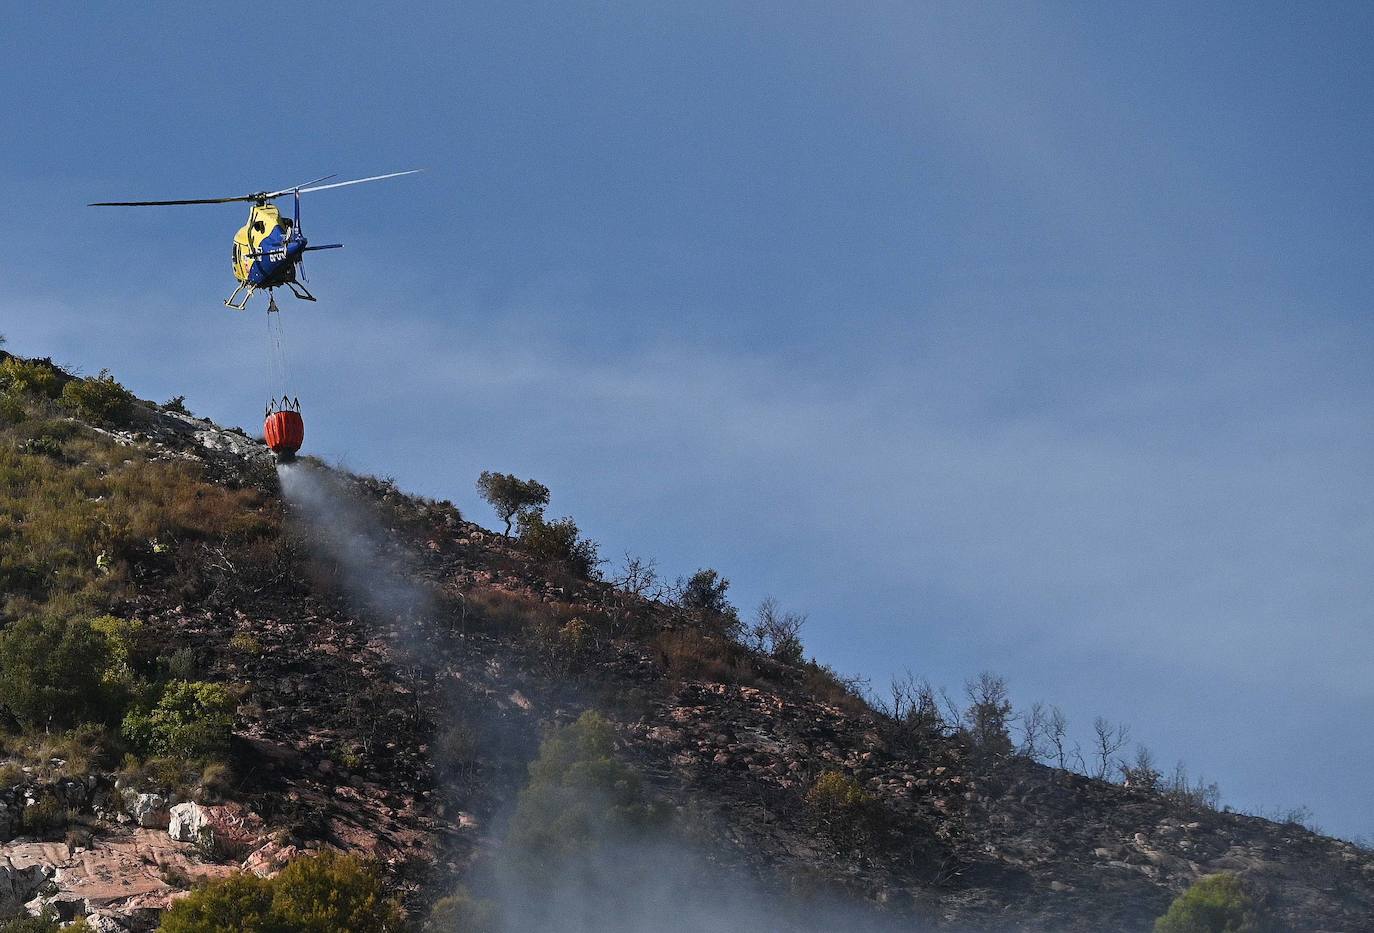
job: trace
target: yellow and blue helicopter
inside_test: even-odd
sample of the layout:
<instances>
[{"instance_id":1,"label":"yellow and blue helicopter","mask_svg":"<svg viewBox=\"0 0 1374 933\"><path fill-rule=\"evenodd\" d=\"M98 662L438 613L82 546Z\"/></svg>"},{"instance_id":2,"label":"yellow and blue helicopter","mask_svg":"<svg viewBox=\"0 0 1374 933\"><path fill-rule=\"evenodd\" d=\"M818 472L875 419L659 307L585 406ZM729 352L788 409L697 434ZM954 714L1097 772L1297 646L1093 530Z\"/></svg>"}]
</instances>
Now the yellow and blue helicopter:
<instances>
[{"instance_id":1,"label":"yellow and blue helicopter","mask_svg":"<svg viewBox=\"0 0 1374 933\"><path fill-rule=\"evenodd\" d=\"M269 295L269 311L277 311L273 290L279 287L287 287L297 299L316 300L303 283L303 252L339 248L344 244L309 245L301 230L300 215L300 194L414 174L422 170L412 170L328 184L319 184L337 176L330 175L287 189L223 198L112 202L96 202L88 206L163 206L252 202L248 221L236 234L233 241L232 264L238 285L224 303L229 307L242 311L255 291L266 290ZM293 196L294 209L292 217L283 216L273 200L286 195Z\"/></svg>"}]
</instances>

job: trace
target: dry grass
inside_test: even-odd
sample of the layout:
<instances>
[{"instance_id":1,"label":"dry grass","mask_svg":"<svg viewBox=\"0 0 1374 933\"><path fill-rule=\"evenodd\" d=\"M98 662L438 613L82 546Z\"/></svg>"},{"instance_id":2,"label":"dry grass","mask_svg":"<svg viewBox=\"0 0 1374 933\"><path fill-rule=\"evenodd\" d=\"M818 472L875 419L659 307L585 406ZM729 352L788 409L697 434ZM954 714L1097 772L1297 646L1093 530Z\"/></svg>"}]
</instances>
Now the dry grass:
<instances>
[{"instance_id":1,"label":"dry grass","mask_svg":"<svg viewBox=\"0 0 1374 933\"><path fill-rule=\"evenodd\" d=\"M0 787L29 778L46 781L62 778L83 778L92 773L113 767L120 759L123 748L117 737L101 726L86 725L66 732L51 734L41 733L6 737L0 752L8 761L0 769Z\"/></svg>"},{"instance_id":2,"label":"dry grass","mask_svg":"<svg viewBox=\"0 0 1374 933\"><path fill-rule=\"evenodd\" d=\"M757 681L747 648L721 636L707 635L689 628L660 633L653 643L670 675L681 680L699 680L748 685L754 685Z\"/></svg>"},{"instance_id":3,"label":"dry grass","mask_svg":"<svg viewBox=\"0 0 1374 933\"><path fill-rule=\"evenodd\" d=\"M59 595L75 605L93 607L106 602L130 580L132 564L189 543L216 541L233 547L276 537L280 524L279 508L256 489L232 489L206 481L198 465L150 461L141 451L120 446L72 422L50 418L47 404L30 400L23 421L0 430L0 584L9 614L33 610Z\"/></svg>"}]
</instances>

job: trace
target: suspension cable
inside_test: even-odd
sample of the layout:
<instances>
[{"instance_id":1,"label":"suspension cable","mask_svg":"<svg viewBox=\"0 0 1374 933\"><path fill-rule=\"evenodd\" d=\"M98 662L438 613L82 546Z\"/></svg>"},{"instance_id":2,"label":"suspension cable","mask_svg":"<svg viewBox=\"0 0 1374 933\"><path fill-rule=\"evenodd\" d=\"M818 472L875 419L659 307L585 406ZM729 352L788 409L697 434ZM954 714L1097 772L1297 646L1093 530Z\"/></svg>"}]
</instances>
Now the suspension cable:
<instances>
[{"instance_id":1,"label":"suspension cable","mask_svg":"<svg viewBox=\"0 0 1374 933\"><path fill-rule=\"evenodd\" d=\"M284 333L279 312L274 308L268 311L267 318L268 343L267 355L269 398L286 397L288 386Z\"/></svg>"}]
</instances>

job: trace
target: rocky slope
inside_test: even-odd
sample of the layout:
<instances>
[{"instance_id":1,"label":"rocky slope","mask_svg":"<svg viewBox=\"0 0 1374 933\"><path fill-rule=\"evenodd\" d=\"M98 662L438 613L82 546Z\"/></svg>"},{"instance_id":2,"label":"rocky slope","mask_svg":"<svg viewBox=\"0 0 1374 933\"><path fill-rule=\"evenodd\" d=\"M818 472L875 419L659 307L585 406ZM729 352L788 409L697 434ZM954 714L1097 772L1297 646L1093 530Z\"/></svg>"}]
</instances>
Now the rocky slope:
<instances>
[{"instance_id":1,"label":"rocky slope","mask_svg":"<svg viewBox=\"0 0 1374 933\"><path fill-rule=\"evenodd\" d=\"M690 826L693 843L714 865L779 897L819 889L906 929L1143 930L1196 877L1220 870L1238 871L1269 892L1275 911L1296 930L1374 929L1374 856L1352 845L1256 818L1218 812L1019 759L982 761L957 737L932 732L908 736L814 669L796 669L717 639L699 637L691 613L549 567L443 504L406 497L387 482L351 477L305 463L353 517L337 524L303 506L292 507L279 545L250 568L211 542L198 544L197 566L172 568L155 553L132 557L134 585L109 608L115 615L141 621L167 653L189 652L208 678L237 686L231 779L188 795L142 777L97 770L78 781L31 768L0 792L0 916L52 903L67 917L87 914L103 931L150 929L160 908L195 879L242 867L269 874L297 853L328 845L377 857L417 918L429 901L500 844L502 827L544 727L597 707L614 721L623 754ZM139 407L128 425L86 429L169 462L195 463L213 483L260 488L273 503L281 493L270 456L257 442L188 416ZM861 813L843 825L820 817L806 795L830 771L853 779L866 795ZM25 819L45 807L61 820Z\"/></svg>"}]
</instances>

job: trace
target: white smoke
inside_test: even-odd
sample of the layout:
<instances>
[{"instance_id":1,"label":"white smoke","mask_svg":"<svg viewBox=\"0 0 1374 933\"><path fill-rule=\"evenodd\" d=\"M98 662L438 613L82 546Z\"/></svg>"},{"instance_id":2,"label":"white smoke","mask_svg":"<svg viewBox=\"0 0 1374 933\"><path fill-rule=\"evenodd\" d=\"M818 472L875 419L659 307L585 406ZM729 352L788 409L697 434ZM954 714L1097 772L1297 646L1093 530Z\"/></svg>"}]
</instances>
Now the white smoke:
<instances>
[{"instance_id":1,"label":"white smoke","mask_svg":"<svg viewBox=\"0 0 1374 933\"><path fill-rule=\"evenodd\" d=\"M795 886L789 891L769 892L737 855L732 865L719 864L709 853L670 838L605 845L578 855L563 871L535 877L517 870L497 870L493 888L504 933L733 933L750 930L762 933L824 933L843 931L855 933L917 933L927 927L912 918L886 915L835 894L822 893L816 884ZM834 866L843 875L846 866Z\"/></svg>"},{"instance_id":2,"label":"white smoke","mask_svg":"<svg viewBox=\"0 0 1374 933\"><path fill-rule=\"evenodd\" d=\"M418 624L433 612L433 595L412 580L403 550L387 537L376 516L370 513L367 505L340 480L324 469L299 460L277 466L282 493L294 511L295 527L313 554L332 564L336 571L332 580L355 604L381 622L399 625L410 643L419 636Z\"/></svg>"},{"instance_id":3,"label":"white smoke","mask_svg":"<svg viewBox=\"0 0 1374 933\"><path fill-rule=\"evenodd\" d=\"M840 930L867 933L923 929L914 920L884 914L836 894L819 894L812 885L774 892L757 880L737 852L723 859L701 847L666 834L643 840L604 839L562 870L535 875L498 853L468 881L476 894L495 900L502 933L733 933L740 930L803 933ZM277 466L282 492L292 509L297 531L315 555L335 568L333 580L350 600L378 623L391 626L415 664L429 656L420 624L437 610L432 594L414 581L400 541L392 541L365 499L332 473L305 460ZM492 716L483 729L485 741L501 741L502 734L521 727ZM831 866L843 875L845 866Z\"/></svg>"}]
</instances>

